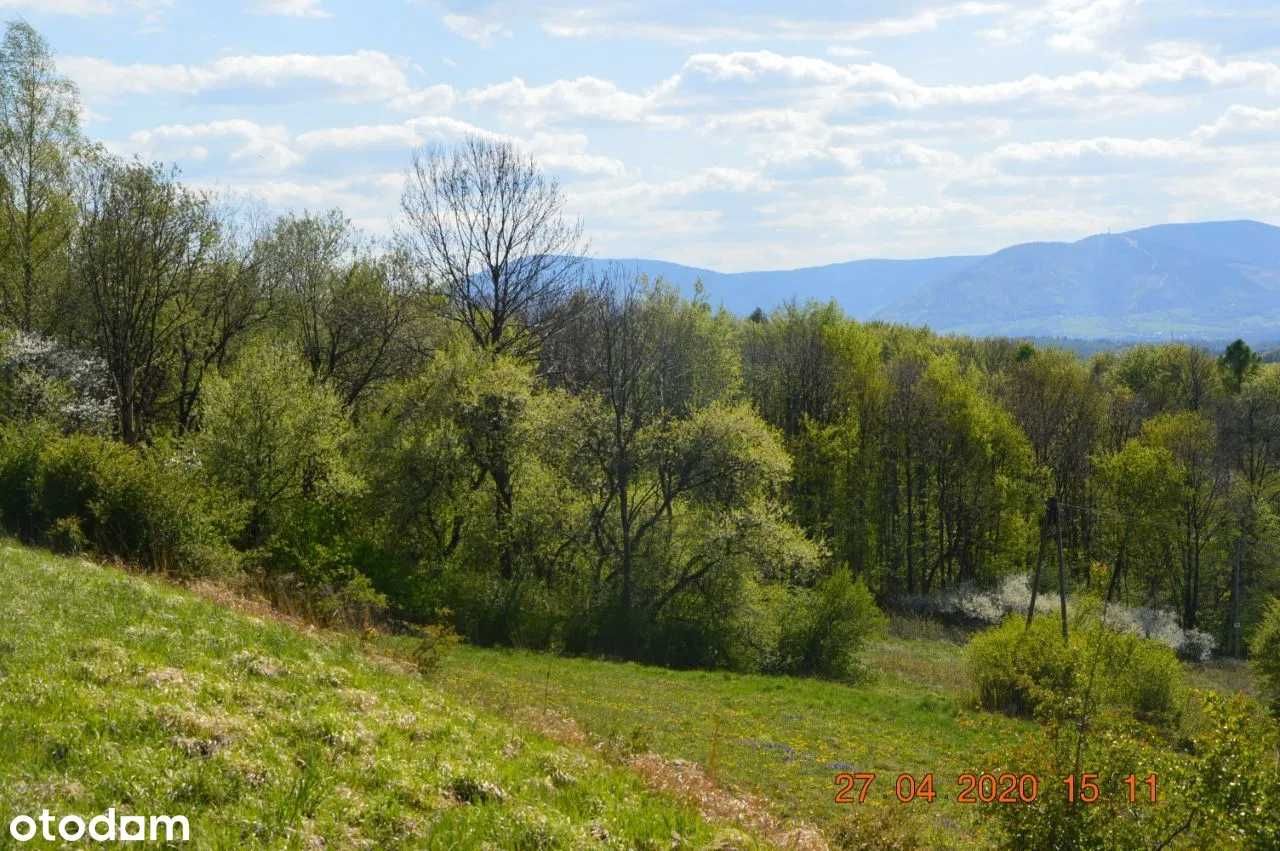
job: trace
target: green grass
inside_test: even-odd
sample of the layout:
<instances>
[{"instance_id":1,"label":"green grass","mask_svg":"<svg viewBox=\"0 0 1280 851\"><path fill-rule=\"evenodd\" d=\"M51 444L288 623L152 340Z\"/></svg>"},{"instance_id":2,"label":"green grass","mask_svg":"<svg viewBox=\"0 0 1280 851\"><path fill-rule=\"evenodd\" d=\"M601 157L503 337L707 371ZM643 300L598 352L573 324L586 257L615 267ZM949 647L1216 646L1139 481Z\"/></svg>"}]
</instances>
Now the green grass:
<instances>
[{"instance_id":1,"label":"green grass","mask_svg":"<svg viewBox=\"0 0 1280 851\"><path fill-rule=\"evenodd\" d=\"M995 842L979 811L954 802L957 774L991 769L990 756L1021 737L1039 735L1035 724L973 709L959 636L918 623L900 623L864 654L873 677L859 684L664 668L461 646L429 682L408 669L409 638L370 639L300 628L273 617L244 613L154 579L0 543L0 825L19 813L96 815L111 806L122 812L188 816L196 848L577 848L758 847L763 841L729 831L723 809L707 803L708 777L721 787L719 803L748 809L736 825L774 841L805 825L831 830L853 811L832 801L837 772L870 771L878 776L868 796L893 821L914 821L929 847L987 848ZM1248 670L1239 665L1191 666L1191 683L1224 691L1249 690ZM894 797L895 778L934 773L937 801L901 806ZM657 767L635 757L661 754Z\"/></svg>"},{"instance_id":2,"label":"green grass","mask_svg":"<svg viewBox=\"0 0 1280 851\"><path fill-rule=\"evenodd\" d=\"M853 686L812 680L699 671L677 671L626 663L557 658L532 653L463 647L445 663L443 674L452 691L474 695L483 704L513 718L530 708L569 715L600 742L636 746L708 766L719 782L769 799L778 817L828 828L848 813L849 806L834 803L834 774L843 771L869 771L878 774L868 797L899 806L893 790L898 773L935 774L937 802L912 804L932 845L985 847L989 839L974 808L954 803L955 778L962 772L989 769L984 758L1012 738L1036 729L1032 724L970 709L960 645L944 641L889 639L874 646L867 658L876 673L869 683Z\"/></svg>"},{"instance_id":3,"label":"green grass","mask_svg":"<svg viewBox=\"0 0 1280 851\"><path fill-rule=\"evenodd\" d=\"M87 818L113 807L121 813L188 816L195 848L413 848L706 847L717 832L691 807L647 789L636 775L588 750L565 747L487 713L461 695L444 694L393 660L381 660L356 638L299 629L273 619L238 613L163 583L75 560L58 558L0 541L0 817L49 812Z\"/></svg>"},{"instance_id":4,"label":"green grass","mask_svg":"<svg viewBox=\"0 0 1280 851\"><path fill-rule=\"evenodd\" d=\"M850 813L850 807L833 802L834 776L838 771L870 771L878 775L868 799L890 804L891 820L914 815L929 847L987 848L996 841L978 809L954 802L958 774L993 770L992 756L1023 736L1040 736L1037 724L974 709L960 636L936 629L942 637L923 639L891 637L873 644L864 657L874 676L864 684L847 685L813 680L666 669L627 663L549 657L545 654L463 647L445 663L444 675L452 691L474 695L479 702L509 717L546 709L570 717L604 746L642 747L712 767L718 783L767 798L780 819L805 822L829 831ZM1228 693L1251 690L1248 668L1238 663L1187 666L1189 684ZM932 771L938 798L931 804L919 800L900 810L893 784L901 772L918 777ZM891 635L922 631L909 624L889 630Z\"/></svg>"}]
</instances>

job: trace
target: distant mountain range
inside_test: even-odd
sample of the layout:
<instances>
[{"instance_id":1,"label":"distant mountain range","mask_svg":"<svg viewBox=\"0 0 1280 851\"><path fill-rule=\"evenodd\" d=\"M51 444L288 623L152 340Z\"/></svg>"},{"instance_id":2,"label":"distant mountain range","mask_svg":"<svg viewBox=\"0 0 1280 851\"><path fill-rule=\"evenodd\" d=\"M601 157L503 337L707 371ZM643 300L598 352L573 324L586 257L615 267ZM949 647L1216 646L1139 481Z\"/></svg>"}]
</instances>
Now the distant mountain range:
<instances>
[{"instance_id":1,"label":"distant mountain range","mask_svg":"<svg viewBox=\"0 0 1280 851\"><path fill-rule=\"evenodd\" d=\"M1019 244L985 256L964 256L909 260L863 260L795 270L727 273L644 259L591 260L596 267L612 263L654 277L659 276L688 292L700 279L710 302L744 315L759 307L767 310L790 300L835 300L851 317L926 325L937 331L963 334L1092 339L1227 339L1239 336L1258 341L1280 339L1280 228L1251 220L1163 225L1114 234L1095 235L1073 243L1047 242Z\"/></svg>"}]
</instances>

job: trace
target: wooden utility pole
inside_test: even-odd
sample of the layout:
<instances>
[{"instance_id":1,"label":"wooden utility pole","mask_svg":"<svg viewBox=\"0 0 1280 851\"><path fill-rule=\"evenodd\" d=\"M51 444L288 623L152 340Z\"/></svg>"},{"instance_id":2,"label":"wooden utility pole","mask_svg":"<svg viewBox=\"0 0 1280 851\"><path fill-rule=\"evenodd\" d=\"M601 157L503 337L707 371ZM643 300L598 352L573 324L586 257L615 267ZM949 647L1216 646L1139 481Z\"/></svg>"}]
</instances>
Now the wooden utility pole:
<instances>
[{"instance_id":1,"label":"wooden utility pole","mask_svg":"<svg viewBox=\"0 0 1280 851\"><path fill-rule=\"evenodd\" d=\"M1035 614L1039 587L1041 581L1042 565L1045 552L1048 514L1047 509L1039 526L1039 541L1034 573L1031 581L1030 594L1030 601L1026 619L1026 628L1030 627Z\"/></svg>"}]
</instances>

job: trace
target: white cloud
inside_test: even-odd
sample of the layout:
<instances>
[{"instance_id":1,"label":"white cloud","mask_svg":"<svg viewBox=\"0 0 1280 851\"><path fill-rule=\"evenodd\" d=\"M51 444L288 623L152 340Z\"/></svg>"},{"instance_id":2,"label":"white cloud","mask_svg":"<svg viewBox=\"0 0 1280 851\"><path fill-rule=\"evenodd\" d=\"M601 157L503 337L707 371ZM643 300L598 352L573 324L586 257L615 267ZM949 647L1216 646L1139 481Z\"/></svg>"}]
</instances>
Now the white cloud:
<instances>
[{"instance_id":1,"label":"white cloud","mask_svg":"<svg viewBox=\"0 0 1280 851\"><path fill-rule=\"evenodd\" d=\"M302 162L302 156L292 148L287 130L281 125L264 126L245 119L233 119L197 124L171 124L134 132L130 136L127 145L117 147L152 158L189 158L203 160L209 156L208 142L229 139L233 144L228 158L229 162L251 171L284 171Z\"/></svg>"},{"instance_id":2,"label":"white cloud","mask_svg":"<svg viewBox=\"0 0 1280 851\"><path fill-rule=\"evenodd\" d=\"M771 51L744 52L695 54L686 61L678 79L678 90L725 83L750 84L743 93L761 99L769 92L781 89L794 95L797 89L807 88L850 103L852 99L904 109L920 109L928 107L1006 104L1022 100L1041 100L1058 103L1105 94L1136 92L1154 86L1196 82L1213 87L1259 85L1280 92L1280 65L1258 60L1218 60L1203 54L1172 56L1145 63L1119 62L1104 70L1087 70L1052 76L1036 73L1017 79L991 83L924 85L893 68L879 63L841 65L820 58L782 55ZM714 102L719 93L712 92L712 97L699 102L699 108Z\"/></svg>"},{"instance_id":3,"label":"white cloud","mask_svg":"<svg viewBox=\"0 0 1280 851\"><path fill-rule=\"evenodd\" d=\"M385 147L410 149L431 142L455 141L469 135L475 135L497 139L504 138L467 122L442 116L414 118L401 123L340 127L304 132L297 137L297 143L304 151L331 150L352 150Z\"/></svg>"},{"instance_id":4,"label":"white cloud","mask_svg":"<svg viewBox=\"0 0 1280 851\"><path fill-rule=\"evenodd\" d=\"M421 112L442 113L450 111L455 105L457 98L453 87L447 84L436 84L422 89L410 89L391 98L390 103L395 109L407 112Z\"/></svg>"},{"instance_id":5,"label":"white cloud","mask_svg":"<svg viewBox=\"0 0 1280 851\"><path fill-rule=\"evenodd\" d=\"M320 210L338 208L361 227L378 232L388 231L403 186L404 172L381 172L350 177L298 180L283 178L248 178L188 180L191 187L220 195L254 200L278 211Z\"/></svg>"},{"instance_id":6,"label":"white cloud","mask_svg":"<svg viewBox=\"0 0 1280 851\"><path fill-rule=\"evenodd\" d=\"M763 163L766 173L771 177L786 181L822 180L851 173L860 167L861 160L856 150L846 147L827 145L803 146L786 145L764 156Z\"/></svg>"},{"instance_id":7,"label":"white cloud","mask_svg":"<svg viewBox=\"0 0 1280 851\"><path fill-rule=\"evenodd\" d=\"M908 16L875 18L861 21L800 19L772 16L753 15L745 11L731 24L687 20L676 24L629 16L626 9L613 7L602 3L587 7L542 9L542 28L550 35L563 38L594 39L636 38L682 44L697 44L718 41L754 42L769 40L844 42L901 37L936 30L946 22L957 19L990 16L1010 11L1005 3L962 2L920 10Z\"/></svg>"},{"instance_id":8,"label":"white cloud","mask_svg":"<svg viewBox=\"0 0 1280 851\"><path fill-rule=\"evenodd\" d=\"M1184 167L1194 162L1207 160L1213 155L1195 142L1181 139L1100 137L1091 139L1042 141L1030 143L1012 143L1000 146L991 153L989 160L998 168L1011 171L1090 173L1105 173L1145 167L1155 163L1169 163Z\"/></svg>"},{"instance_id":9,"label":"white cloud","mask_svg":"<svg viewBox=\"0 0 1280 851\"><path fill-rule=\"evenodd\" d=\"M896 141L863 148L859 153L860 164L865 168L877 170L922 169L953 169L959 167L963 162L962 158L952 152L935 149L909 141Z\"/></svg>"},{"instance_id":10,"label":"white cloud","mask_svg":"<svg viewBox=\"0 0 1280 851\"><path fill-rule=\"evenodd\" d=\"M1228 144L1251 141L1263 141L1275 143L1280 137L1280 108L1270 110L1244 105L1232 105L1214 122L1200 126L1192 134L1195 139L1220 141Z\"/></svg>"},{"instance_id":11,"label":"white cloud","mask_svg":"<svg viewBox=\"0 0 1280 851\"><path fill-rule=\"evenodd\" d=\"M794 133L814 134L825 128L821 117L813 112L798 108L751 108L720 114L707 115L700 127L713 133L730 132L743 132L767 134Z\"/></svg>"},{"instance_id":12,"label":"white cloud","mask_svg":"<svg viewBox=\"0 0 1280 851\"><path fill-rule=\"evenodd\" d=\"M46 14L64 15L72 17L89 17L132 13L139 17L142 24L142 32L152 32L159 28L162 18L162 11L170 7L173 0L0 0L0 10L28 11Z\"/></svg>"},{"instance_id":13,"label":"white cloud","mask_svg":"<svg viewBox=\"0 0 1280 851\"><path fill-rule=\"evenodd\" d=\"M662 85L645 94L634 94L621 89L613 82L593 77L581 77L569 80L560 80L541 86L531 86L518 76L506 82L468 91L463 98L464 102L475 107L500 110L503 116L526 126L535 126L560 120L588 118L616 122L633 123L660 120L653 110L666 89Z\"/></svg>"},{"instance_id":14,"label":"white cloud","mask_svg":"<svg viewBox=\"0 0 1280 851\"><path fill-rule=\"evenodd\" d=\"M1210 218L1253 218L1280 221L1280 193L1274 192L1274 187L1280 184L1280 167L1268 164L1232 169L1226 172L1182 179L1171 187L1170 192L1179 201L1174 219L1187 221Z\"/></svg>"},{"instance_id":15,"label":"white cloud","mask_svg":"<svg viewBox=\"0 0 1280 851\"><path fill-rule=\"evenodd\" d=\"M327 18L332 17L331 13L322 8L319 0L259 0L255 9L262 14L308 18Z\"/></svg>"},{"instance_id":16,"label":"white cloud","mask_svg":"<svg viewBox=\"0 0 1280 851\"><path fill-rule=\"evenodd\" d=\"M58 60L85 92L86 111L121 152L180 161L196 183L255 194L277 208L342 206L353 219L380 229L394 216L410 148L476 135L518 143L560 180L598 250L622 256L652 256L740 268L799 265L861 257L984 251L1019 239L1071 237L1117 225L1181 218L1280 216L1275 162L1280 150L1280 52L1260 39L1259 19L1203 21L1208 0L1144 3L1139 0L922 0L835 5L611 0L425 0L443 23L424 32L413 59L377 49L326 54L302 41L297 54L198 53L156 53L138 39L134 65L84 57ZM41 8L73 14L140 13L164 0L2 0L0 7ZM243 9L310 17L340 8L328 0L244 0ZM519 54L476 57L467 42L513 48L519 33ZM303 26L290 30L316 44L322 30ZM618 39L601 44L569 43L569 39Z\"/></svg>"},{"instance_id":17,"label":"white cloud","mask_svg":"<svg viewBox=\"0 0 1280 851\"><path fill-rule=\"evenodd\" d=\"M984 34L989 40L1000 42L1017 42L1032 37L1043 38L1052 49L1069 52L1092 52L1098 50L1105 39L1134 18L1143 0L1045 0L1035 8L1014 12L1004 24L985 30Z\"/></svg>"},{"instance_id":18,"label":"white cloud","mask_svg":"<svg viewBox=\"0 0 1280 851\"><path fill-rule=\"evenodd\" d=\"M513 140L535 158L539 165L552 173L568 173L584 177L623 177L627 172L625 165L618 159L588 152L589 138L585 133L551 133L539 132L524 140L517 139Z\"/></svg>"},{"instance_id":19,"label":"white cloud","mask_svg":"<svg viewBox=\"0 0 1280 851\"><path fill-rule=\"evenodd\" d=\"M628 217L640 217L650 222L650 214L661 210L664 216L676 203L692 199L696 202L698 198L709 193L758 194L768 193L777 185L767 176L752 170L714 165L677 179L658 181L640 179L579 190L571 195L576 205L603 215L616 215L621 211Z\"/></svg>"},{"instance_id":20,"label":"white cloud","mask_svg":"<svg viewBox=\"0 0 1280 851\"><path fill-rule=\"evenodd\" d=\"M75 16L85 16L111 14L117 10L116 4L110 0L0 0L0 8L6 9L27 10Z\"/></svg>"},{"instance_id":21,"label":"white cloud","mask_svg":"<svg viewBox=\"0 0 1280 851\"><path fill-rule=\"evenodd\" d=\"M402 62L380 51L362 50L346 54L293 54L227 56L202 64L143 64L118 65L108 60L82 56L63 57L59 61L59 67L73 79L88 98L109 98L130 95L176 94L191 95L233 88L272 90L300 84L316 85L341 98L353 101L386 101L399 108L414 108L430 102L447 109L452 101L452 89L441 84L420 90L411 85Z\"/></svg>"},{"instance_id":22,"label":"white cloud","mask_svg":"<svg viewBox=\"0 0 1280 851\"><path fill-rule=\"evenodd\" d=\"M490 46L496 37L511 37L511 32L504 24L497 20L487 20L481 17L462 14L451 13L443 16L442 21L450 31L466 39L477 43L483 46Z\"/></svg>"},{"instance_id":23,"label":"white cloud","mask_svg":"<svg viewBox=\"0 0 1280 851\"><path fill-rule=\"evenodd\" d=\"M963 2L951 5L922 10L910 16L894 18L885 18L864 22L845 24L833 21L814 21L795 22L784 20L773 21L771 29L761 32L761 36L830 41L856 41L907 36L937 30L943 23L955 19L979 16L990 16L1009 11L1010 6L1000 3Z\"/></svg>"},{"instance_id":24,"label":"white cloud","mask_svg":"<svg viewBox=\"0 0 1280 851\"><path fill-rule=\"evenodd\" d=\"M872 51L865 49L843 44L829 46L827 49L827 54L835 57L848 59L863 58L871 55Z\"/></svg>"},{"instance_id":25,"label":"white cloud","mask_svg":"<svg viewBox=\"0 0 1280 851\"><path fill-rule=\"evenodd\" d=\"M527 139L493 132L467 122L443 116L424 116L400 123L331 128L303 133L296 138L297 147L306 152L329 150L353 150L385 148L408 150L427 144L455 142L467 136L476 136L516 144L535 158L541 167L553 173L566 172L582 176L620 176L627 172L622 162L616 159L588 152L589 139L585 134L536 133Z\"/></svg>"}]
</instances>

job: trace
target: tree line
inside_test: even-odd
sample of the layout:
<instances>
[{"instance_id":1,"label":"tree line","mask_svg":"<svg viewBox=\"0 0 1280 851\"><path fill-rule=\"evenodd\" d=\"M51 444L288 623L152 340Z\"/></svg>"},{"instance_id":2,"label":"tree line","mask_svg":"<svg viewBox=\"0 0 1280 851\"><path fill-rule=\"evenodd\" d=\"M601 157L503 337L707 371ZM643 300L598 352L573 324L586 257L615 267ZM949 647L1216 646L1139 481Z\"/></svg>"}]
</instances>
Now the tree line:
<instances>
[{"instance_id":1,"label":"tree line","mask_svg":"<svg viewBox=\"0 0 1280 851\"><path fill-rule=\"evenodd\" d=\"M1020 341L939 336L924 329L850 320L833 304L790 304L742 319L621 267L586 265L582 227L566 215L563 190L513 144L478 138L414 153L392 236L362 234L339 210L273 215L187 187L173 167L113 157L80 133L78 97L31 26L12 23L0 51L0 317L7 339L0 364L0 480L15 494L0 504L0 523L28 538L125 554L163 567L236 571L338 609L375 608L415 622L448 622L473 640L602 653L680 664L853 675L857 643L876 625L880 605L1028 573L1040 594L1086 588L1130 605L1175 610L1182 626L1212 632L1225 652L1242 655L1268 597L1280 589L1280 373L1238 341L1219 356L1189 344L1147 345L1086 358ZM152 518L126 534L121 516L179 510L181 520ZM181 560L160 558L168 541L184 541Z\"/></svg>"}]
</instances>

